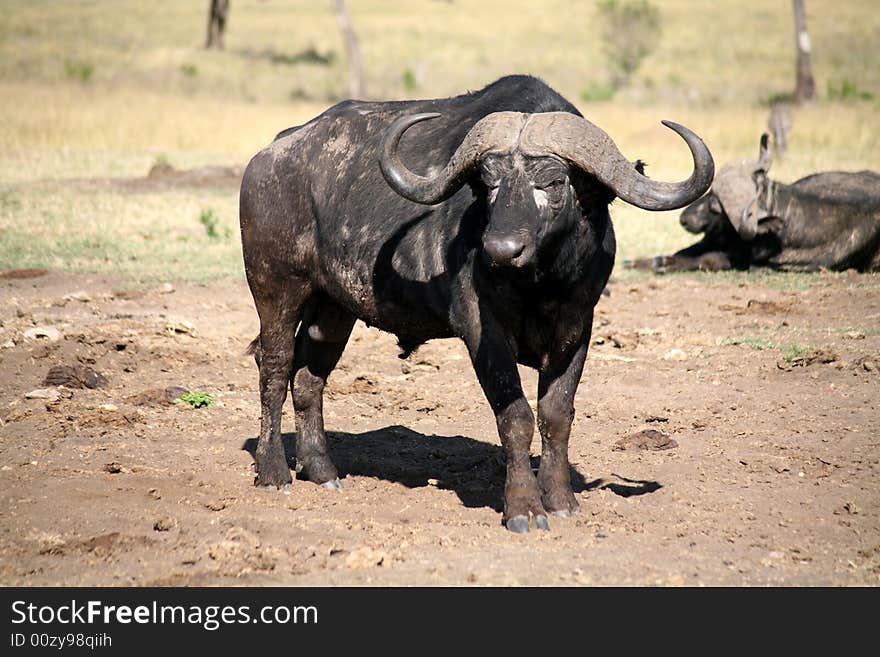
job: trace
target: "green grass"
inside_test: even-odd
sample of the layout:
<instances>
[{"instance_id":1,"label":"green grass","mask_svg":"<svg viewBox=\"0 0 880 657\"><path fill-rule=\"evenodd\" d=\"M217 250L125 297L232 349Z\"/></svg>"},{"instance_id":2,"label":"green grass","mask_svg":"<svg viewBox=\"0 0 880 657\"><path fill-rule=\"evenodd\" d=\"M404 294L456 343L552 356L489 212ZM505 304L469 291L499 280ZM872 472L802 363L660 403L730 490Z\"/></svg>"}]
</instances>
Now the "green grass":
<instances>
[{"instance_id":1,"label":"green grass","mask_svg":"<svg viewBox=\"0 0 880 657\"><path fill-rule=\"evenodd\" d=\"M212 394L200 391L193 391L183 394L179 398L174 400L174 404L185 404L190 406L193 408L200 408L213 406L216 402Z\"/></svg>"},{"instance_id":2,"label":"green grass","mask_svg":"<svg viewBox=\"0 0 880 657\"><path fill-rule=\"evenodd\" d=\"M783 358L787 363L791 364L800 357L810 352L813 348L809 346L801 346L793 342L783 353Z\"/></svg>"},{"instance_id":3,"label":"green grass","mask_svg":"<svg viewBox=\"0 0 880 657\"><path fill-rule=\"evenodd\" d=\"M159 160L180 168L217 164L242 164L283 128L306 121L343 96L347 87L347 63L331 4L292 0L238 0L232 3L224 52L203 50L207 2L7 0L0 4L0 267L39 266L115 274L135 282L172 278L202 281L242 274L235 191L178 190L159 193L122 193L111 187L68 184L70 178L143 176ZM612 135L628 159L644 159L650 176L673 181L688 176L691 159L678 137L658 124L664 117L690 126L705 138L718 163L756 155L758 136L766 127L768 98L790 93L794 80L792 16L790 2L654 0L664 22L661 39L626 88L611 96L601 88L608 81L594 2L511 3L500 0L458 0L454 3L394 0L349 0L349 9L361 43L371 98L438 97L476 89L506 73L532 73L545 79ZM772 177L788 182L818 170L880 169L880 15L873 0L808 4L818 103L796 110L787 158L773 164ZM678 226L678 212L647 213L617 201L612 207L620 260L670 253L697 240ZM819 284L812 274L693 274L706 282L747 280L795 290ZM647 275L618 268L614 275L625 280ZM865 276L851 285L877 285L876 277Z\"/></svg>"},{"instance_id":4,"label":"green grass","mask_svg":"<svg viewBox=\"0 0 880 657\"><path fill-rule=\"evenodd\" d=\"M725 339L722 343L722 345L740 346L741 345L749 347L756 350L764 350L775 349L778 345L772 341L763 338L755 337L743 337L745 338Z\"/></svg>"}]
</instances>

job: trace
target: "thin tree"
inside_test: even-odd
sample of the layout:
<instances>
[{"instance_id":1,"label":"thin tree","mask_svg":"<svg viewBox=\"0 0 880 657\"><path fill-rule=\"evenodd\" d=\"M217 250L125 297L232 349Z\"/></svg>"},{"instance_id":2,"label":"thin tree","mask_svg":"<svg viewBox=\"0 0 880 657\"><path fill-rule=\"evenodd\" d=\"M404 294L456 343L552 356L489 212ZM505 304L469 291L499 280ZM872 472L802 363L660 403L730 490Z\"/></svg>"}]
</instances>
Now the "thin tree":
<instances>
[{"instance_id":1,"label":"thin tree","mask_svg":"<svg viewBox=\"0 0 880 657\"><path fill-rule=\"evenodd\" d=\"M337 21L342 32L350 68L350 97L360 100L366 96L366 83L357 36L354 31L346 5L344 0L335 0L335 5Z\"/></svg>"},{"instance_id":2,"label":"thin tree","mask_svg":"<svg viewBox=\"0 0 880 657\"><path fill-rule=\"evenodd\" d=\"M804 0L793 0L793 4L796 32L797 67L795 100L798 104L812 101L815 97L815 84L811 67L811 45L806 23L806 12Z\"/></svg>"},{"instance_id":3,"label":"thin tree","mask_svg":"<svg viewBox=\"0 0 880 657\"><path fill-rule=\"evenodd\" d=\"M206 49L215 48L223 50L223 39L229 8L229 0L211 0L210 4L206 45Z\"/></svg>"}]
</instances>

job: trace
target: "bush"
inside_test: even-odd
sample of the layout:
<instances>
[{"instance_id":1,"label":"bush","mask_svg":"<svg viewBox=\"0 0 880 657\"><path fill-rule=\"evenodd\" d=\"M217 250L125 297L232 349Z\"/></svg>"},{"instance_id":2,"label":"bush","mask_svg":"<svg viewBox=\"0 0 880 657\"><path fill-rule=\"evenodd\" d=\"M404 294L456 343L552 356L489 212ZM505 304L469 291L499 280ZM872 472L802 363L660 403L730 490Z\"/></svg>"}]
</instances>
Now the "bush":
<instances>
[{"instance_id":1,"label":"bush","mask_svg":"<svg viewBox=\"0 0 880 657\"><path fill-rule=\"evenodd\" d=\"M83 83L87 83L91 81L94 71L94 66L91 62L75 60L65 60L64 65L65 73L69 78L77 80Z\"/></svg>"},{"instance_id":2,"label":"bush","mask_svg":"<svg viewBox=\"0 0 880 657\"><path fill-rule=\"evenodd\" d=\"M586 102L599 102L611 100L615 94L616 88L610 84L594 81L590 81L587 85L581 92L581 99Z\"/></svg>"},{"instance_id":3,"label":"bush","mask_svg":"<svg viewBox=\"0 0 880 657\"><path fill-rule=\"evenodd\" d=\"M603 43L603 51L607 58L613 87L618 89L627 85L645 57L653 51L659 41L661 30L661 18L659 10L646 0L598 0L597 5L600 20L602 24L601 38Z\"/></svg>"},{"instance_id":4,"label":"bush","mask_svg":"<svg viewBox=\"0 0 880 657\"><path fill-rule=\"evenodd\" d=\"M847 78L844 78L837 86L830 80L827 85L827 95L830 100L850 101L853 100L873 100L873 94L867 90L859 89L857 85Z\"/></svg>"}]
</instances>

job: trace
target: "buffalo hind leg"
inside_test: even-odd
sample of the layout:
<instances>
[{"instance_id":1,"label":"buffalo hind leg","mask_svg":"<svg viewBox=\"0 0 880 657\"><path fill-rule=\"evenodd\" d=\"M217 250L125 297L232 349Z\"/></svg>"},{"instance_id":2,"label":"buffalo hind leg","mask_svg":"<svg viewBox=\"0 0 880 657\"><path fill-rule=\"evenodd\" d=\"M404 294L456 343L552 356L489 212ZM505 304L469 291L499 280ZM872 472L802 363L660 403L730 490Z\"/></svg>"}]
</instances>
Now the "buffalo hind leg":
<instances>
[{"instance_id":1,"label":"buffalo hind leg","mask_svg":"<svg viewBox=\"0 0 880 657\"><path fill-rule=\"evenodd\" d=\"M290 380L297 427L296 448L297 471L313 482L330 489L342 488L338 473L328 454L323 419L323 392L327 378L339 361L356 320L352 315L325 297L321 297L310 303L304 314L296 339L294 364Z\"/></svg>"},{"instance_id":2,"label":"buffalo hind leg","mask_svg":"<svg viewBox=\"0 0 880 657\"><path fill-rule=\"evenodd\" d=\"M285 281L283 287L263 296L258 290L254 292L255 303L260 319L259 345L253 346L259 367L261 414L261 428L255 455L256 474L255 485L283 489L288 487L292 480L281 438L281 417L294 357L294 338L302 307L311 292L309 283L299 278L292 278Z\"/></svg>"},{"instance_id":3,"label":"buffalo hind leg","mask_svg":"<svg viewBox=\"0 0 880 657\"><path fill-rule=\"evenodd\" d=\"M538 476L544 508L553 515L565 517L580 510L571 488L568 449L569 439L574 413L573 401L583 369L588 348L590 331L587 335L561 362L539 373L538 388L538 426L542 439L542 453Z\"/></svg>"}]
</instances>

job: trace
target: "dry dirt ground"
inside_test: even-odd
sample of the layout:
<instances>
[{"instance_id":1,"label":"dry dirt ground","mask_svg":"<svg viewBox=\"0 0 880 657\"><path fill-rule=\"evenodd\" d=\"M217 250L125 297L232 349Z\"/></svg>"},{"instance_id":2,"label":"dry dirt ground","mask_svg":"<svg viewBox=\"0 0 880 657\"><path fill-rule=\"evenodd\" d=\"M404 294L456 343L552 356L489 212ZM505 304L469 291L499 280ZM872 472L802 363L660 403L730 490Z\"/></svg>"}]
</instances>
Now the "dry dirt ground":
<instances>
[{"instance_id":1,"label":"dry dirt ground","mask_svg":"<svg viewBox=\"0 0 880 657\"><path fill-rule=\"evenodd\" d=\"M139 292L121 290L118 280L53 271L38 277L0 280L0 585L877 585L880 581L880 399L880 298L876 276L818 274L803 290L761 279L682 276L615 282L599 306L591 352L577 398L570 453L580 514L569 519L551 518L552 531L513 535L501 527L502 457L491 414L460 343L449 340L430 343L402 362L391 337L359 324L329 385L325 406L330 448L344 478L344 490L331 492L297 479L289 495L253 488L253 452L259 421L256 367L244 351L258 326L246 284L231 281L208 288L174 283ZM96 389L46 386L43 379L55 365L88 367L107 382ZM214 394L215 406L195 409L140 393L173 386ZM289 400L284 418L285 439L290 447L295 426ZM527 395L533 403L536 375L523 370Z\"/></svg>"}]
</instances>

